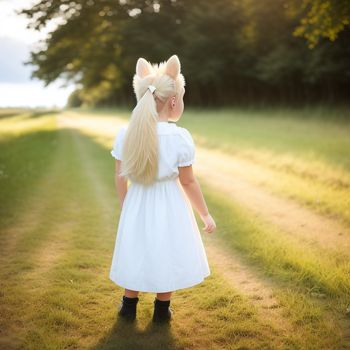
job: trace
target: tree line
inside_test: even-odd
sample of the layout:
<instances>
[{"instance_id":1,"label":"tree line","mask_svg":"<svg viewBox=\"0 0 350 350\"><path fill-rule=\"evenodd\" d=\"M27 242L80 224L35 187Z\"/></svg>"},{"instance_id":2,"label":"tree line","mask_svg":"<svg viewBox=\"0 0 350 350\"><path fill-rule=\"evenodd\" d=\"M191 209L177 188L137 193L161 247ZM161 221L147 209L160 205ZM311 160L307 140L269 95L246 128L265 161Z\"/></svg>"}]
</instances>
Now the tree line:
<instances>
[{"instance_id":1,"label":"tree line","mask_svg":"<svg viewBox=\"0 0 350 350\"><path fill-rule=\"evenodd\" d=\"M194 106L223 105L254 103L261 101L269 103L280 102L293 103L317 101L336 101L345 100L349 97L350 79L350 0L214 0L40 0L30 8L22 9L19 13L30 18L30 27L39 30L55 22L54 30L32 51L28 64L33 65L33 76L49 84L59 78L76 83L77 89L70 98L70 105L106 106L135 104L135 99L132 89L132 80L137 59L143 57L153 63L167 60L173 53L179 56L186 81L186 103Z\"/></svg>"}]
</instances>

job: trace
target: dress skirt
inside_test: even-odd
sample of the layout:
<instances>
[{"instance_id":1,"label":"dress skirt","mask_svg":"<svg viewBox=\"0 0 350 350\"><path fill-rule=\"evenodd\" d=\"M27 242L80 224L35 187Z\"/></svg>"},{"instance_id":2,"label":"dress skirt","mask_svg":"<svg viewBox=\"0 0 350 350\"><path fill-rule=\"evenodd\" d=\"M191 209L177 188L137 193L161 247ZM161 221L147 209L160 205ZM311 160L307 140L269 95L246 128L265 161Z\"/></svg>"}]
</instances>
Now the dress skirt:
<instances>
[{"instance_id":1,"label":"dress skirt","mask_svg":"<svg viewBox=\"0 0 350 350\"><path fill-rule=\"evenodd\" d=\"M114 250L110 272L110 279L119 286L127 289L144 292L167 292L190 287L200 283L211 274L205 250L192 207L178 179L174 178L156 182L148 187L135 182L130 183L120 214Z\"/></svg>"}]
</instances>

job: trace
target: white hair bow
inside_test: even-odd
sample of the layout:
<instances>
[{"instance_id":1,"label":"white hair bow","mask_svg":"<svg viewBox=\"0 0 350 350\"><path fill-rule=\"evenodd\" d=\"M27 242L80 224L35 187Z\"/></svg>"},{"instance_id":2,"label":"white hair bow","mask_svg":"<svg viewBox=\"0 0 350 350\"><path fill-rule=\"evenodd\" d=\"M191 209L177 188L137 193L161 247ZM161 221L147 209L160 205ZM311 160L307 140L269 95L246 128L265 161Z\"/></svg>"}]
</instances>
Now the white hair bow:
<instances>
[{"instance_id":1,"label":"white hair bow","mask_svg":"<svg viewBox=\"0 0 350 350\"><path fill-rule=\"evenodd\" d=\"M153 85L149 85L148 88L151 92L153 95L153 93L156 89L157 88Z\"/></svg>"}]
</instances>

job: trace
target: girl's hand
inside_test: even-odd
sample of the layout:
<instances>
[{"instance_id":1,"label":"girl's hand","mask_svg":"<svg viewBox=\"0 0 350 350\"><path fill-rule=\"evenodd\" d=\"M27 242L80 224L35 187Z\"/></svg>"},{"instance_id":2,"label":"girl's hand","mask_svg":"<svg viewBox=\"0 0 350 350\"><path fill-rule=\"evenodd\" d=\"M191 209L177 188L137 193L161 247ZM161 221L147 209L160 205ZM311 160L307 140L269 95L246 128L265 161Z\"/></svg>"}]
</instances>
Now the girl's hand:
<instances>
[{"instance_id":1,"label":"girl's hand","mask_svg":"<svg viewBox=\"0 0 350 350\"><path fill-rule=\"evenodd\" d=\"M203 216L201 216L201 220L202 218L203 222L205 225L203 228L204 231L208 233L212 233L216 228L216 225L214 220L210 214L208 213L207 215Z\"/></svg>"}]
</instances>

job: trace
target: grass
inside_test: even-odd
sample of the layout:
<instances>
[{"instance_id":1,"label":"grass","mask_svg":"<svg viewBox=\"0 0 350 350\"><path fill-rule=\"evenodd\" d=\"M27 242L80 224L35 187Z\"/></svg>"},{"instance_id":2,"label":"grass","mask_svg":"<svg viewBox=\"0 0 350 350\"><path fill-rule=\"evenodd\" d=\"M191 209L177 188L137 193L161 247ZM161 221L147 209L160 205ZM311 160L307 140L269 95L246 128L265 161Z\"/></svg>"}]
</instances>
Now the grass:
<instances>
[{"instance_id":1,"label":"grass","mask_svg":"<svg viewBox=\"0 0 350 350\"><path fill-rule=\"evenodd\" d=\"M190 129L193 134L197 145L220 150L228 154L234 155L237 160L245 162L252 166L255 173L249 178L253 183L262 185L268 190L276 194L296 200L301 204L329 217L339 219L350 227L350 126L349 109L329 109L320 107L316 108L295 109L231 110L223 109L215 113L202 111L195 112L189 111L183 119L180 124Z\"/></svg>"},{"instance_id":2,"label":"grass","mask_svg":"<svg viewBox=\"0 0 350 350\"><path fill-rule=\"evenodd\" d=\"M27 349L126 349L271 349L341 349L344 343L339 316L348 307L349 285L349 265L316 246L305 246L290 239L274 226L260 219L208 186L201 185L209 207L218 224L217 242L242 258L252 271L259 271L272 283L283 314L293 331L284 334L260 317L259 311L249 298L228 283L217 269L212 267L212 274L200 285L174 293L172 302L175 312L171 328L152 327L151 323L153 294L141 293L137 325L132 326L125 324L116 317L116 308L124 291L108 279L108 275L119 213L113 179L114 164L107 148L93 138L74 129L58 129L56 114L24 114L0 119L1 175L0 179L1 209L0 302L1 326L0 347L8 349L23 347ZM194 117L188 115L188 127L209 140L207 144L214 143L216 132L210 121L205 129L201 126L208 117L204 115L201 124L199 111ZM290 149L297 161L307 162L298 152L291 142ZM240 128L250 134L251 124L241 118ZM252 123L257 130L263 124L256 113ZM230 139L228 134L211 147L220 147ZM274 146L264 143L275 157L280 139ZM319 155L318 160L328 166L327 156ZM324 299L315 298L311 292L326 294ZM279 171L280 177L289 177L288 173ZM217 116L218 120L228 120L227 116ZM235 139L236 147L236 154L241 152ZM340 137L338 142L344 145L345 140ZM248 147L242 140L242 150ZM268 171L278 171L267 165ZM323 147L314 147L321 153ZM90 114L99 116L98 111ZM320 182L318 186L328 187Z\"/></svg>"},{"instance_id":3,"label":"grass","mask_svg":"<svg viewBox=\"0 0 350 350\"><path fill-rule=\"evenodd\" d=\"M240 252L249 263L257 268L262 268L265 274L284 284L302 291L305 295L315 291L326 295L331 299L338 300L339 304L337 308L340 312L344 311L348 303L347 298L350 293L350 282L348 278L350 271L350 264L347 256L343 256L339 253L335 254L319 247L317 245L311 246L295 241L293 237L287 236L284 232L258 217L254 216L246 209L233 202L224 194L211 191L209 187L200 183L212 214L220 224L220 240L222 245L228 247L232 250Z\"/></svg>"},{"instance_id":4,"label":"grass","mask_svg":"<svg viewBox=\"0 0 350 350\"><path fill-rule=\"evenodd\" d=\"M3 254L3 262L2 281L6 281L2 289L2 329L11 331L16 340L21 339L26 348L33 349L41 348L58 349L66 347L81 348L99 342L95 348L138 348L146 340L150 348L162 348L162 343L168 343L169 339L164 334L159 338L159 332L150 330L140 339L131 342L125 335L133 331L118 323L110 330L115 318L116 304L120 299L122 290L115 294L115 286L108 280L107 275L114 238L115 215L113 215L113 203L116 204L112 194L112 172L103 171L110 167L105 151L81 137L79 141L68 131L62 131L50 135L59 139L59 148L55 154L49 154L55 161L44 170L51 182L44 182L26 205L39 216L33 229L27 227L15 243L16 255ZM180 334L185 335L189 328L199 326L205 316L208 324L203 326L202 331L190 339L182 336L178 346L186 347L192 343L205 342L200 333L212 338L214 347L216 341L221 342L230 332L234 338L243 332L243 336L237 343L242 345L250 343L263 345L267 341L262 331L253 330L257 321L251 323L251 330L245 325L247 318L254 320L254 311L249 311L249 303L244 301L237 293L231 290L216 276L207 285L203 299L199 296L204 287L200 286L188 293L180 292L174 302L177 307L179 319L185 320L187 315L196 313L196 317L175 326ZM75 142L83 142L84 148L92 159L103 159L103 165L97 162L96 167L111 191L102 193L96 192L93 180L86 175L81 155ZM151 295L146 295L144 304L148 302L148 308L141 311L141 319L144 326L148 325L150 317ZM41 149L46 145L48 139L42 139L40 133L34 133L34 146L41 143ZM40 164L42 160L22 150L21 155ZM42 201L40 213L29 202L37 203ZM19 152L21 144L16 142L12 147ZM111 206L99 207L102 199ZM101 328L103 338L99 340L96 335ZM222 283L221 292L211 293ZM26 221L16 226L31 224ZM9 348L16 343L6 343ZM27 146L31 145L33 140L29 140ZM236 321L227 325L228 320ZM221 316L224 309L226 317ZM236 325L241 322L241 329ZM217 332L218 325L222 332ZM250 335L247 340L245 334Z\"/></svg>"},{"instance_id":5,"label":"grass","mask_svg":"<svg viewBox=\"0 0 350 350\"><path fill-rule=\"evenodd\" d=\"M349 119L350 109L346 107L333 108L320 105L301 108L269 108L261 109L253 107L244 109L240 108L231 109L223 108L217 110L205 109L193 109L187 110L177 124L190 130L197 146L218 150L235 157L236 161L240 163L240 168L249 181L263 187L274 194L295 200L300 204L321 214L340 221L350 228L350 137L350 123ZM76 112L93 118L107 118L128 121L131 112L124 109L83 110Z\"/></svg>"}]
</instances>

